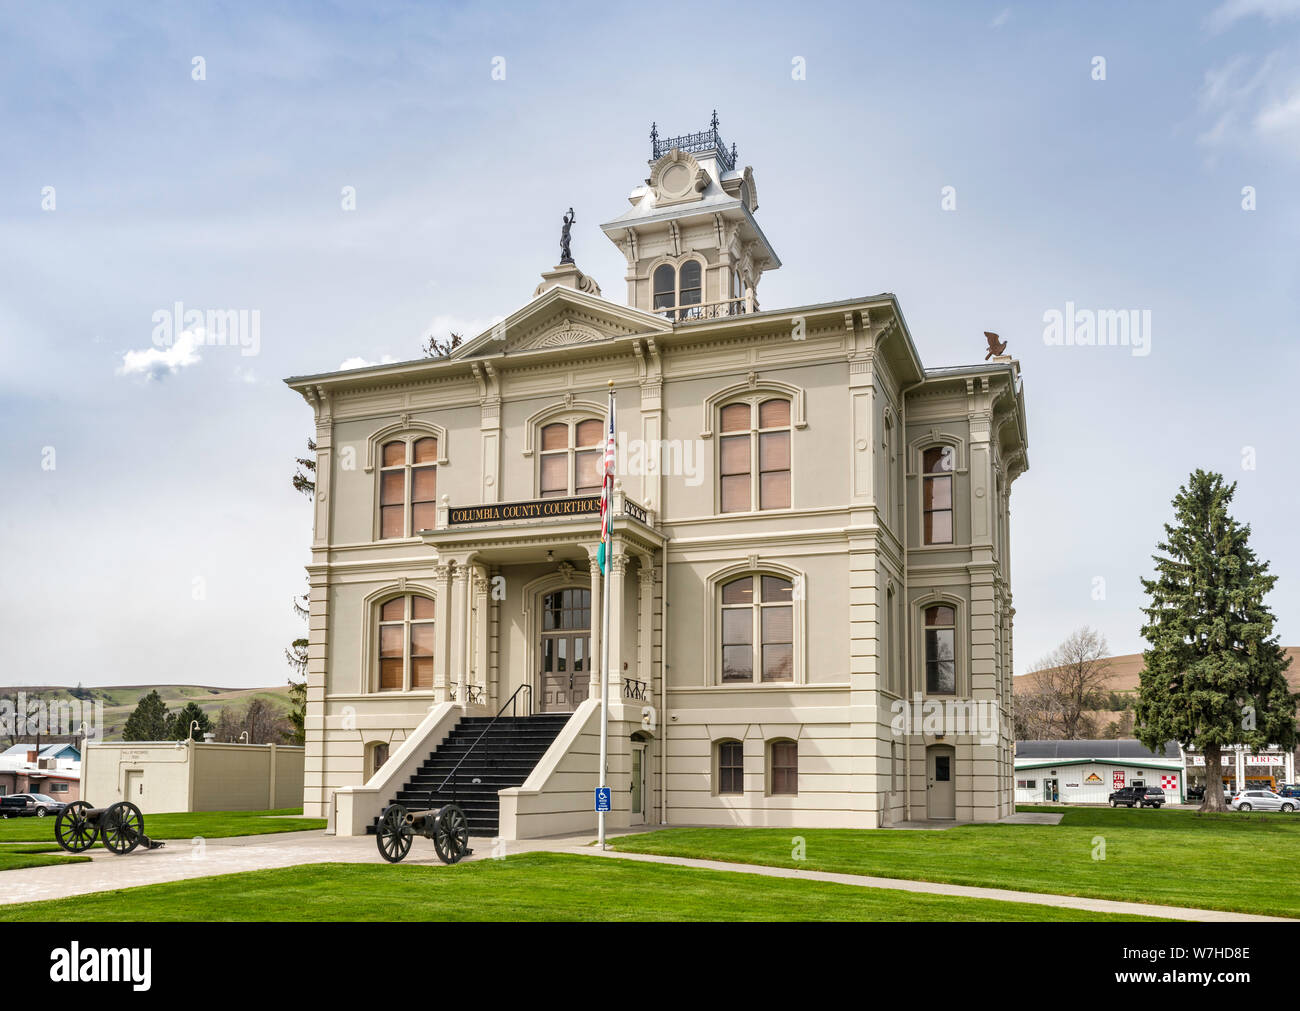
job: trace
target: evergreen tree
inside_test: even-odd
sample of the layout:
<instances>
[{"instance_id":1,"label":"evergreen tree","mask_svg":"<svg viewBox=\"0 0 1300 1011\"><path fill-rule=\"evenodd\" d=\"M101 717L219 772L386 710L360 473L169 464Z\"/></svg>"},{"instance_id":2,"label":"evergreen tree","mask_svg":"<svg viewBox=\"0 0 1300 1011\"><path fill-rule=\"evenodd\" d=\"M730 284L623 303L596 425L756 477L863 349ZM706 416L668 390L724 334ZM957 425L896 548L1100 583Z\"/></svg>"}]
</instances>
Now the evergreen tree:
<instances>
[{"instance_id":1,"label":"evergreen tree","mask_svg":"<svg viewBox=\"0 0 1300 1011\"><path fill-rule=\"evenodd\" d=\"M1141 580L1150 600L1142 633L1149 643L1141 676L1136 718L1138 738L1148 747L1158 751L1170 739L1204 754L1208 786L1200 810L1223 811L1226 806L1220 785L1222 748L1238 744L1257 749L1273 743L1289 751L1296 743L1295 711L1297 696L1291 692L1285 674L1290 662L1273 633L1275 617L1263 601L1277 580L1249 546L1250 527L1241 525L1227 513L1236 485L1226 485L1221 475L1196 470L1174 498L1175 524L1165 524L1165 540L1157 544L1154 578Z\"/></svg>"},{"instance_id":2,"label":"evergreen tree","mask_svg":"<svg viewBox=\"0 0 1300 1011\"><path fill-rule=\"evenodd\" d=\"M122 737L123 741L159 741L167 739L168 725L168 712L165 704L156 690L152 690L140 700L135 710L127 719L123 729Z\"/></svg>"},{"instance_id":3,"label":"evergreen tree","mask_svg":"<svg viewBox=\"0 0 1300 1011\"><path fill-rule=\"evenodd\" d=\"M183 740L191 736L191 722L198 722L198 727L193 732L194 739L202 742L204 733L212 731L212 720L194 701L190 701L182 708L167 718L166 740Z\"/></svg>"},{"instance_id":4,"label":"evergreen tree","mask_svg":"<svg viewBox=\"0 0 1300 1011\"><path fill-rule=\"evenodd\" d=\"M288 717L291 728L288 735L288 743L301 746L305 744L305 724L307 689L307 683L305 679L299 683L291 678L287 681L290 687L289 694L291 705Z\"/></svg>"}]
</instances>

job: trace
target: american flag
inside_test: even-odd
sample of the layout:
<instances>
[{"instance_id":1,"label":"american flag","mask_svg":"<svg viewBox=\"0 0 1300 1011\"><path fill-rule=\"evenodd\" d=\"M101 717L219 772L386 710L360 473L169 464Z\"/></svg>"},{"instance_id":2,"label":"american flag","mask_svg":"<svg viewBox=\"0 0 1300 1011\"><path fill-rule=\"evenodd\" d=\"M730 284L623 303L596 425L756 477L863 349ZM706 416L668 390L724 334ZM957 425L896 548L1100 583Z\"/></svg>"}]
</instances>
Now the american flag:
<instances>
[{"instance_id":1,"label":"american flag","mask_svg":"<svg viewBox=\"0 0 1300 1011\"><path fill-rule=\"evenodd\" d=\"M607 436L604 460L604 472L600 510L601 522L600 564L602 569L606 568L610 530L612 506L612 496L615 468L616 453L615 442L614 395L612 387L609 394Z\"/></svg>"}]
</instances>

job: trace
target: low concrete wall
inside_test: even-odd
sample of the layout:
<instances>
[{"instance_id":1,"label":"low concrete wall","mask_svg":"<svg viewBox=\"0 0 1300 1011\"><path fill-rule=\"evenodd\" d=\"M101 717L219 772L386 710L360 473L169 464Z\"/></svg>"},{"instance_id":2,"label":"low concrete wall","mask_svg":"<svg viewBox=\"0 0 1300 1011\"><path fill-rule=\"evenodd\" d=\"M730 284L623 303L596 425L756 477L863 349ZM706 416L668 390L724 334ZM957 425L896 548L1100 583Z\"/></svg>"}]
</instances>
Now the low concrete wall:
<instances>
[{"instance_id":1,"label":"low concrete wall","mask_svg":"<svg viewBox=\"0 0 1300 1011\"><path fill-rule=\"evenodd\" d=\"M444 702L432 707L429 713L389 758L387 762L364 785L346 787L333 791L333 823L336 834L342 836L364 835L367 828L382 811L389 801L423 763L430 752L442 742L462 717L478 711L478 707L469 707L453 702Z\"/></svg>"},{"instance_id":2,"label":"low concrete wall","mask_svg":"<svg viewBox=\"0 0 1300 1011\"><path fill-rule=\"evenodd\" d=\"M594 791L598 784L600 725L598 700L589 698L580 705L522 786L500 790L499 836L503 839L517 840L596 829L597 816L594 810Z\"/></svg>"}]
</instances>

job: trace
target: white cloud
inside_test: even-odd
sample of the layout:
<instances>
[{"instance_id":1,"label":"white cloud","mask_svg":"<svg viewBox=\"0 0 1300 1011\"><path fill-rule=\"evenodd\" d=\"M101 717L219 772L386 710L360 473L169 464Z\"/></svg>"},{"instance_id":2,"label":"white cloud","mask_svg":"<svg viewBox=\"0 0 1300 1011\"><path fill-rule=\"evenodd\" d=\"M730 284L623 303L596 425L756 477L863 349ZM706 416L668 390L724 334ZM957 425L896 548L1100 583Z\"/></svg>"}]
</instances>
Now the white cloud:
<instances>
[{"instance_id":1,"label":"white cloud","mask_svg":"<svg viewBox=\"0 0 1300 1011\"><path fill-rule=\"evenodd\" d=\"M342 362L338 367L338 371L344 371L369 367L397 362L395 358L389 355L382 355L379 361L372 361L360 356L351 357Z\"/></svg>"},{"instance_id":2,"label":"white cloud","mask_svg":"<svg viewBox=\"0 0 1300 1011\"><path fill-rule=\"evenodd\" d=\"M990 23L990 27L999 28L1008 21L1011 15L1011 9L1008 7L999 12Z\"/></svg>"},{"instance_id":3,"label":"white cloud","mask_svg":"<svg viewBox=\"0 0 1300 1011\"><path fill-rule=\"evenodd\" d=\"M117 370L118 375L131 375L140 374L151 380L160 380L185 368L198 363L201 359L197 349L203 344L201 334L187 330L181 332L171 346L166 348L151 347L146 349L126 351L122 364Z\"/></svg>"},{"instance_id":4,"label":"white cloud","mask_svg":"<svg viewBox=\"0 0 1300 1011\"><path fill-rule=\"evenodd\" d=\"M1207 25L1211 31L1222 31L1245 17L1259 16L1271 23L1289 18L1300 17L1300 0L1226 0L1208 16Z\"/></svg>"},{"instance_id":5,"label":"white cloud","mask_svg":"<svg viewBox=\"0 0 1300 1011\"><path fill-rule=\"evenodd\" d=\"M1263 108L1254 119L1254 126L1256 131L1264 140L1280 144L1290 148L1295 154L1300 155L1300 87L1285 99L1276 101Z\"/></svg>"}]
</instances>

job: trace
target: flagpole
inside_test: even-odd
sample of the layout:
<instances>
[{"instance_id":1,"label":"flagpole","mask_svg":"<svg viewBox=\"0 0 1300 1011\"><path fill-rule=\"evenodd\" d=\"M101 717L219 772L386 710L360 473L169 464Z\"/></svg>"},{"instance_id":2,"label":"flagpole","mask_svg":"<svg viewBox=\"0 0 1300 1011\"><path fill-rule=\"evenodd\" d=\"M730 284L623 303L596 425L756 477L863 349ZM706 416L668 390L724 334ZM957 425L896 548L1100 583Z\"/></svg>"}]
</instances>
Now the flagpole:
<instances>
[{"instance_id":1,"label":"flagpole","mask_svg":"<svg viewBox=\"0 0 1300 1011\"><path fill-rule=\"evenodd\" d=\"M606 515L602 531L602 580L601 697L600 707L601 719L599 759L599 788L607 788L608 744L608 697L610 622L610 587L609 570L611 565L612 543L612 478L608 473L612 468L606 463L607 474L604 483L604 492L606 496ZM615 403L614 382L611 378L609 382L608 409L608 428L610 439L614 430ZM606 811L598 810L598 844L603 851L606 847ZM607 542L603 540L609 530Z\"/></svg>"}]
</instances>

